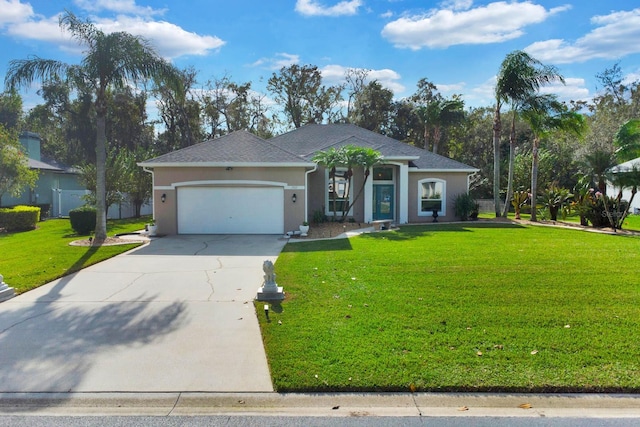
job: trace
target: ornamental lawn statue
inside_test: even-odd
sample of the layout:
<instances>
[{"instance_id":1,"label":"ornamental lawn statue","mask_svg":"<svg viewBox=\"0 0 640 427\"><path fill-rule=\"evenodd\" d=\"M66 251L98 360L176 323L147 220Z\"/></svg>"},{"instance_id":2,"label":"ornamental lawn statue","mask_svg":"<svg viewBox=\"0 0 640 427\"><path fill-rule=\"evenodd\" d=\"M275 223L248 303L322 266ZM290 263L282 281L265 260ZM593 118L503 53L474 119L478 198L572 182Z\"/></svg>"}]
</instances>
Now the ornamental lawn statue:
<instances>
[{"instance_id":1,"label":"ornamental lawn statue","mask_svg":"<svg viewBox=\"0 0 640 427\"><path fill-rule=\"evenodd\" d=\"M276 282L276 276L274 272L274 267L273 262L269 260L265 260L263 264L264 278L263 285L258 290L256 299L259 301L280 301L284 300L285 294L284 296L283 288L278 286Z\"/></svg>"},{"instance_id":2,"label":"ornamental lawn statue","mask_svg":"<svg viewBox=\"0 0 640 427\"><path fill-rule=\"evenodd\" d=\"M0 302L2 302L12 298L16 295L15 294L14 288L8 286L3 280L3 277L0 273Z\"/></svg>"}]
</instances>

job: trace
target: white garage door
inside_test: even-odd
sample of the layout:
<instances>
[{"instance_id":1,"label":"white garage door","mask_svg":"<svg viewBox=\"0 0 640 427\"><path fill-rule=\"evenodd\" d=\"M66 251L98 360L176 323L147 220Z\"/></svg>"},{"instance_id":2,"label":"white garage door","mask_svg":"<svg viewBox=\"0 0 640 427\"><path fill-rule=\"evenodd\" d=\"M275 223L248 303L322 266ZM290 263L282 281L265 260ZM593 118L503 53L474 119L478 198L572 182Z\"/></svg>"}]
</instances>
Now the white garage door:
<instances>
[{"instance_id":1,"label":"white garage door","mask_svg":"<svg viewBox=\"0 0 640 427\"><path fill-rule=\"evenodd\" d=\"M178 207L178 234L282 234L284 230L284 192L282 188L268 187L184 187L178 189L177 197Z\"/></svg>"}]
</instances>

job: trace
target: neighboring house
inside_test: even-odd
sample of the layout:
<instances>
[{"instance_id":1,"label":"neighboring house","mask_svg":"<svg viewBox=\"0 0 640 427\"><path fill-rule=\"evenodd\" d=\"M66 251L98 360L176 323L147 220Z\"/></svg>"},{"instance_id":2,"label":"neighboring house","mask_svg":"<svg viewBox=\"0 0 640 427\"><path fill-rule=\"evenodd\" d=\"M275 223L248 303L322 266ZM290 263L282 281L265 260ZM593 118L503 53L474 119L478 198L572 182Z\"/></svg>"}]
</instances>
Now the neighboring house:
<instances>
[{"instance_id":1,"label":"neighboring house","mask_svg":"<svg viewBox=\"0 0 640 427\"><path fill-rule=\"evenodd\" d=\"M633 169L640 170L640 157L635 159L625 162L616 166L611 169L611 173L615 173L629 171ZM640 197L637 193L629 208L629 213L640 214ZM616 188L609 182L607 182L607 195L616 197L621 188ZM631 200L631 188L624 188L622 192L622 199L627 201Z\"/></svg>"},{"instance_id":2,"label":"neighboring house","mask_svg":"<svg viewBox=\"0 0 640 427\"><path fill-rule=\"evenodd\" d=\"M454 220L454 200L457 194L468 192L469 179L478 169L350 124L308 125L266 141L246 131L240 131L166 154L138 164L153 174L154 214L159 234L279 234L297 229L303 221L311 221L316 211L331 217L330 195L333 190L328 171L311 161L315 153L334 147L349 145L374 148L384 156L383 163L373 168L362 194L348 215L357 222L366 223L387 218L397 224L431 222L434 209L438 212L438 220ZM362 184L364 173L361 169L354 171L350 200L354 198ZM343 204L347 181L339 178L336 184L337 204Z\"/></svg>"},{"instance_id":3,"label":"neighboring house","mask_svg":"<svg viewBox=\"0 0 640 427\"><path fill-rule=\"evenodd\" d=\"M34 189L26 188L20 197L16 198L6 194L2 198L2 206L27 205L49 206L49 217L67 216L70 210L85 204L81 196L88 193L79 181L77 170L59 164L52 160L42 159L40 147L41 142L39 134L28 132L24 132L18 137L28 156L29 168L39 170L39 177Z\"/></svg>"}]
</instances>

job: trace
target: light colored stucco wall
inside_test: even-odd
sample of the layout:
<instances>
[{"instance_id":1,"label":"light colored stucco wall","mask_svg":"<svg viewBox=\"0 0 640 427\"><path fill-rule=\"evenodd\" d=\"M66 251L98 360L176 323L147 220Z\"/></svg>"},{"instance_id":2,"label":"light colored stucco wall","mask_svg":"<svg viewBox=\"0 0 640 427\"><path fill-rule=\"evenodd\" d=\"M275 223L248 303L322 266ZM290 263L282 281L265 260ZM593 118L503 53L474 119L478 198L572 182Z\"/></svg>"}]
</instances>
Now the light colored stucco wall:
<instances>
[{"instance_id":1,"label":"light colored stucco wall","mask_svg":"<svg viewBox=\"0 0 640 427\"><path fill-rule=\"evenodd\" d=\"M424 179L438 179L446 181L446 215L439 217L438 221L453 221L457 220L454 209L455 199L458 194L467 192L468 178L468 173L456 173L436 172L432 173L426 172L409 172L409 179L408 215L410 223L415 223L432 222L432 216L419 216L418 214L420 187L419 189L418 182Z\"/></svg>"},{"instance_id":2,"label":"light colored stucco wall","mask_svg":"<svg viewBox=\"0 0 640 427\"><path fill-rule=\"evenodd\" d=\"M272 185L284 188L284 232L297 230L304 220L304 213L305 193L304 189L306 168L302 167L286 168L257 168L235 167L229 170L223 167L219 168L193 167L188 168L170 167L163 167L154 169L154 189L153 193L154 205L154 215L159 234L177 234L177 188L187 183L198 183L198 185L211 185L229 187L235 187L265 185ZM167 195L164 204L161 200L163 194ZM296 203L291 199L294 193L296 197ZM256 207L256 215L259 215L259 207Z\"/></svg>"}]
</instances>

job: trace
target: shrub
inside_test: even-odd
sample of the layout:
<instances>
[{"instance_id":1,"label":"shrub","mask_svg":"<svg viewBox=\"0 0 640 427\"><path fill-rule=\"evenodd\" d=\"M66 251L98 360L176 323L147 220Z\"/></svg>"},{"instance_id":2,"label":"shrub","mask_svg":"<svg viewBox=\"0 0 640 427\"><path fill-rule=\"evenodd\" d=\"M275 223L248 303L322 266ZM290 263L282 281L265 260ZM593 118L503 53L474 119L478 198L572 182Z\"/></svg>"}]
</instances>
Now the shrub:
<instances>
[{"instance_id":1,"label":"shrub","mask_svg":"<svg viewBox=\"0 0 640 427\"><path fill-rule=\"evenodd\" d=\"M550 218L552 221L556 221L559 210L566 208L573 197L573 194L567 189L558 187L557 185L553 185L544 191L540 199L544 207L549 210ZM564 210L563 214L567 214Z\"/></svg>"},{"instance_id":2,"label":"shrub","mask_svg":"<svg viewBox=\"0 0 640 427\"><path fill-rule=\"evenodd\" d=\"M4 228L8 231L21 231L32 230L36 228L36 224L40 218L40 208L31 206L16 206L12 208L0 208L0 228Z\"/></svg>"},{"instance_id":3,"label":"shrub","mask_svg":"<svg viewBox=\"0 0 640 427\"><path fill-rule=\"evenodd\" d=\"M315 224L319 224L325 222L326 222L327 219L323 211L319 210L315 210L313 213L313 223Z\"/></svg>"},{"instance_id":4,"label":"shrub","mask_svg":"<svg viewBox=\"0 0 640 427\"><path fill-rule=\"evenodd\" d=\"M454 207L455 215L463 221L467 221L473 212L477 212L478 208L478 204L474 198L467 193L461 193L456 196L454 203Z\"/></svg>"},{"instance_id":5,"label":"shrub","mask_svg":"<svg viewBox=\"0 0 640 427\"><path fill-rule=\"evenodd\" d=\"M84 207L77 208L70 211L69 212L70 221L72 229L79 235L84 235L88 234L94 230L96 226L96 208L89 206L82 206Z\"/></svg>"}]
</instances>

